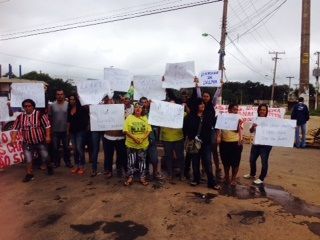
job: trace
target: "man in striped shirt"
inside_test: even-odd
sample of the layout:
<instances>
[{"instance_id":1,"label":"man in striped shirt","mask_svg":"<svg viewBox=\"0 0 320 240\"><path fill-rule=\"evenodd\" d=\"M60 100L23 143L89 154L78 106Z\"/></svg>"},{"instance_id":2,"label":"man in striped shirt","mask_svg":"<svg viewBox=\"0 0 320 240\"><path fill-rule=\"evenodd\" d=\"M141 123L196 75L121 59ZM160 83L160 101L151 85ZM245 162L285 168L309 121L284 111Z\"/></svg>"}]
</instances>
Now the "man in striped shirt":
<instances>
[{"instance_id":1,"label":"man in striped shirt","mask_svg":"<svg viewBox=\"0 0 320 240\"><path fill-rule=\"evenodd\" d=\"M12 140L12 144L15 144L17 140L17 132L21 131L23 138L23 147L25 160L27 164L27 173L22 182L28 182L33 179L32 160L34 151L38 151L43 161L47 163L48 174L50 175L53 174L50 158L48 153L47 144L51 143L50 130L50 123L48 119L47 115L43 114L39 111L35 109L35 103L32 99L27 99L22 102L22 106L25 111L19 115L15 121L13 128Z\"/></svg>"}]
</instances>

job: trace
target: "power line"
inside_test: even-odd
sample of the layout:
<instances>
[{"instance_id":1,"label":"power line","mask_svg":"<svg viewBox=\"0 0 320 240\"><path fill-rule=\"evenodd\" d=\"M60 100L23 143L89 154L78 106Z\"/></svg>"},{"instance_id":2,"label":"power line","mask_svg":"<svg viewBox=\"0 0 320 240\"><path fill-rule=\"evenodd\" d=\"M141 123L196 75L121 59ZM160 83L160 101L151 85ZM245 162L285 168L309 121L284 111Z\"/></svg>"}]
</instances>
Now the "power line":
<instances>
[{"instance_id":1,"label":"power line","mask_svg":"<svg viewBox=\"0 0 320 240\"><path fill-rule=\"evenodd\" d=\"M26 34L22 34L22 35L4 38L0 38L0 41L3 41L15 39L28 37L33 36L46 34L56 32L64 31L74 29L81 28L98 25L115 22L127 20L132 19L158 14L185 9L209 4L222 1L223 0L203 0L205 1L194 2L192 3L179 5L171 7L167 7L154 10L151 10L147 12L142 13L130 14L136 16L129 16L116 19L109 20L92 23L89 23L81 25L73 26L69 26L62 28L49 30L45 31L39 30L30 30L33 31L43 31L41 32L35 32ZM55 27L50 27L53 28Z\"/></svg>"}]
</instances>

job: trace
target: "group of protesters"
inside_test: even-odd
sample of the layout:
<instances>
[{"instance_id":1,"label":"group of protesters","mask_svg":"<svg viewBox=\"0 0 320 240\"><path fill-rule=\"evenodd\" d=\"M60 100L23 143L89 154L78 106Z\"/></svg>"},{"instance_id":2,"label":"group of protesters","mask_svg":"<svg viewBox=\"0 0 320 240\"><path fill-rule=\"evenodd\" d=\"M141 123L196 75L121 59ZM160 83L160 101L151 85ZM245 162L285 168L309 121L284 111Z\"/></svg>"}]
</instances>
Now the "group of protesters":
<instances>
[{"instance_id":1,"label":"group of protesters","mask_svg":"<svg viewBox=\"0 0 320 240\"><path fill-rule=\"evenodd\" d=\"M106 96L102 99L101 104L111 104L122 103L124 107L124 125L122 130L98 131L90 131L89 105L82 106L76 93L66 97L63 90L59 89L56 92L56 101L49 105L45 111L37 110L35 102L31 99L25 99L22 103L23 112L16 119L13 126L12 144L17 144L17 134L21 132L23 139L23 147L24 157L27 167L23 183L34 179L33 166L34 151L38 154L41 160L46 163L49 176L53 174L55 168L60 167L60 151L62 147L65 166L71 169L71 174L85 175L85 145L88 149L91 166L91 178L101 174L98 170L100 140L102 140L104 156L103 173L106 178L111 178L114 173L113 166L114 152L116 152L116 173L118 177L125 177L124 185L128 186L134 183L136 174L140 183L145 186L149 184L150 179L166 179L171 180L176 177L180 180L188 179L193 187L203 182L202 173L206 175L208 187L216 190L220 189L219 181L222 174L219 162L220 157L224 170L223 183L233 186L237 184L237 176L243 148L243 123L240 118L236 131L215 129L216 118L215 107L217 99L221 94L221 88L217 88L213 97L209 92L196 87L189 98L183 92L180 98L168 92L166 101L183 105L185 110L183 127L178 129L165 127L151 126L148 121L151 100L143 96L139 101L133 102L128 94L112 97ZM262 184L268 172L268 160L272 146L252 144L250 155L250 173L243 176L244 178L253 179L255 184ZM165 177L159 167L158 142L163 144L166 172ZM258 117L268 117L268 107L265 103L258 106ZM256 178L256 161L260 155L262 165L260 177ZM228 112L232 114L238 114L238 104L229 104ZM69 145L71 139L74 163L71 163ZM257 125L253 124L250 130L251 134L255 132ZM179 168L179 173L175 175L175 167ZM216 170L213 171L212 161Z\"/></svg>"}]
</instances>

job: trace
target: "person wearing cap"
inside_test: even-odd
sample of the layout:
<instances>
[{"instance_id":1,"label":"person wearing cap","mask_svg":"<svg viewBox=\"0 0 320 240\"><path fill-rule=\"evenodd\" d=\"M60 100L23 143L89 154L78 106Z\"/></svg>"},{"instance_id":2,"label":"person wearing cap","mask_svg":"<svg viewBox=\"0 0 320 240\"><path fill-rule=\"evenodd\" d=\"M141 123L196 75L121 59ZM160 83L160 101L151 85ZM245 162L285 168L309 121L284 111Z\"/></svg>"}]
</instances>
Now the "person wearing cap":
<instances>
[{"instance_id":1,"label":"person wearing cap","mask_svg":"<svg viewBox=\"0 0 320 240\"><path fill-rule=\"evenodd\" d=\"M128 160L127 167L128 168L126 181L124 183L125 186L128 186L132 184L134 179L134 173L138 172L140 176L140 183L145 186L149 184L146 180L146 155L149 144L149 136L152 130L147 118L147 117L142 115L143 107L143 103L138 102L134 104L134 112L126 118L124 125L123 131L126 136L125 144L127 148L127 156ZM138 168L135 167L138 166Z\"/></svg>"}]
</instances>

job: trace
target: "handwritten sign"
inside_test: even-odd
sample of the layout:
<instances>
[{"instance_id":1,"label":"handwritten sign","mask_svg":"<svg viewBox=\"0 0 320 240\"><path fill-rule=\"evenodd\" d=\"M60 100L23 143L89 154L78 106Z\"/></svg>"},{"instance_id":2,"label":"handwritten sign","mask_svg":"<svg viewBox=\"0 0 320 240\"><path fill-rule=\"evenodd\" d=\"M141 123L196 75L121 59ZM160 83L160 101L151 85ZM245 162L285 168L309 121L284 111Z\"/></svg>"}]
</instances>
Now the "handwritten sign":
<instances>
[{"instance_id":1,"label":"handwritten sign","mask_svg":"<svg viewBox=\"0 0 320 240\"><path fill-rule=\"evenodd\" d=\"M149 99L162 100L164 100L166 96L165 89L162 88L162 80L161 76L155 75L137 75L133 77L134 89L134 100L138 100L142 97L145 97Z\"/></svg>"},{"instance_id":2,"label":"handwritten sign","mask_svg":"<svg viewBox=\"0 0 320 240\"><path fill-rule=\"evenodd\" d=\"M21 134L17 134L17 144L13 145L11 143L11 132L13 131L6 131L4 132L0 132L0 169L2 169L14 164L20 163L22 162L24 158L22 146L22 138Z\"/></svg>"},{"instance_id":3,"label":"handwritten sign","mask_svg":"<svg viewBox=\"0 0 320 240\"><path fill-rule=\"evenodd\" d=\"M257 116L257 111L258 107L256 106L250 106L240 105L239 108L238 113L245 124L247 122L252 122ZM285 112L285 108L268 108L268 117L279 118L284 118ZM216 105L215 109L217 114L222 113L227 113L228 111L228 105Z\"/></svg>"},{"instance_id":4,"label":"handwritten sign","mask_svg":"<svg viewBox=\"0 0 320 240\"><path fill-rule=\"evenodd\" d=\"M174 63L167 63L166 65L166 69L164 75L164 80L162 84L163 89L164 88L171 88L179 90L182 88L190 88L195 87L194 79L195 73L195 65L193 61L188 61L190 62Z\"/></svg>"},{"instance_id":5,"label":"handwritten sign","mask_svg":"<svg viewBox=\"0 0 320 240\"><path fill-rule=\"evenodd\" d=\"M31 99L36 103L36 107L39 108L44 108L45 106L45 97L44 84L42 83L12 83L11 86L11 107L21 107L22 102L26 99Z\"/></svg>"},{"instance_id":6,"label":"handwritten sign","mask_svg":"<svg viewBox=\"0 0 320 240\"><path fill-rule=\"evenodd\" d=\"M206 71L201 71L200 73L199 86L204 87L221 87L221 71L217 71L210 70Z\"/></svg>"},{"instance_id":7,"label":"handwritten sign","mask_svg":"<svg viewBox=\"0 0 320 240\"><path fill-rule=\"evenodd\" d=\"M106 94L110 95L110 87L108 82L103 80L85 80L81 81L76 81L77 91L79 95L79 98L81 105L96 104L100 103L102 99Z\"/></svg>"},{"instance_id":8,"label":"handwritten sign","mask_svg":"<svg viewBox=\"0 0 320 240\"><path fill-rule=\"evenodd\" d=\"M99 105L91 105L89 106L90 112L90 119L91 131L96 131L117 130L121 130L123 129L124 121L124 105L122 104L101 104Z\"/></svg>"},{"instance_id":9,"label":"handwritten sign","mask_svg":"<svg viewBox=\"0 0 320 240\"><path fill-rule=\"evenodd\" d=\"M149 117L148 122L152 125L171 128L182 128L183 124L184 111L184 107L181 105L162 101L154 100L152 100L150 107Z\"/></svg>"},{"instance_id":10,"label":"handwritten sign","mask_svg":"<svg viewBox=\"0 0 320 240\"><path fill-rule=\"evenodd\" d=\"M108 82L110 86L110 88L112 92L117 91L126 92L129 90L131 83L133 79L133 76L129 71L121 69L113 68L105 68L104 71L104 80Z\"/></svg>"},{"instance_id":11,"label":"handwritten sign","mask_svg":"<svg viewBox=\"0 0 320 240\"><path fill-rule=\"evenodd\" d=\"M222 113L217 115L217 119L215 127L216 129L229 130L236 130L238 129L239 119L240 121L240 116L237 114L226 113Z\"/></svg>"},{"instance_id":12,"label":"handwritten sign","mask_svg":"<svg viewBox=\"0 0 320 240\"><path fill-rule=\"evenodd\" d=\"M254 144L267 145L273 146L288 147L293 147L295 135L296 120L285 119L269 118L259 117L254 121L257 125L255 137Z\"/></svg>"},{"instance_id":13,"label":"handwritten sign","mask_svg":"<svg viewBox=\"0 0 320 240\"><path fill-rule=\"evenodd\" d=\"M8 108L7 101L8 103L7 97L0 97L0 122L3 121L9 121L10 119Z\"/></svg>"}]
</instances>

